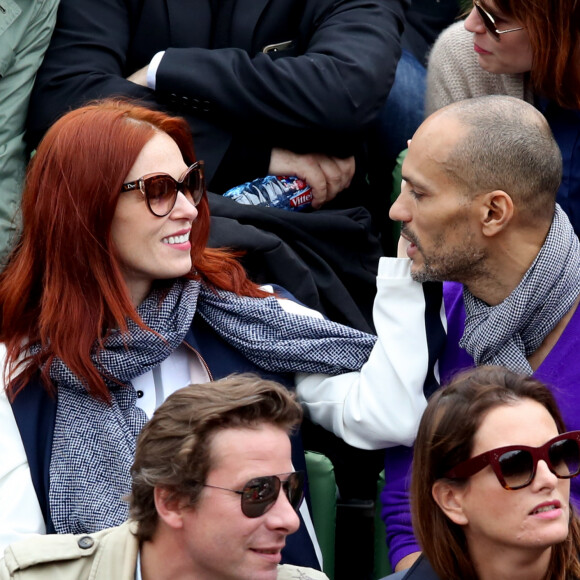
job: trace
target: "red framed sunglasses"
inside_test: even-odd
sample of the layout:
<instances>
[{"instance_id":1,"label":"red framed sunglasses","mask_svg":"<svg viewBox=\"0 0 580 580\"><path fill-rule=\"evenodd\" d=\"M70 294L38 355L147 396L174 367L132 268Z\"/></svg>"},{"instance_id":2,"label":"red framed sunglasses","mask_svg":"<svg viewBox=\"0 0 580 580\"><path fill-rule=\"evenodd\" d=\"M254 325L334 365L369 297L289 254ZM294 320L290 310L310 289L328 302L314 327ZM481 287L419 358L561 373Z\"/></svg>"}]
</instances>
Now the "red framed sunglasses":
<instances>
[{"instance_id":1,"label":"red framed sunglasses","mask_svg":"<svg viewBox=\"0 0 580 580\"><path fill-rule=\"evenodd\" d=\"M539 447L532 447L520 445L515 445L497 448L476 456L460 463L446 473L445 477L452 479L462 479L470 477L480 471L488 465L492 467L499 482L507 490L516 490L527 486L534 480L538 461L543 459L552 473L562 480L577 476L580 472L580 431L571 431L559 435Z\"/></svg>"}]
</instances>

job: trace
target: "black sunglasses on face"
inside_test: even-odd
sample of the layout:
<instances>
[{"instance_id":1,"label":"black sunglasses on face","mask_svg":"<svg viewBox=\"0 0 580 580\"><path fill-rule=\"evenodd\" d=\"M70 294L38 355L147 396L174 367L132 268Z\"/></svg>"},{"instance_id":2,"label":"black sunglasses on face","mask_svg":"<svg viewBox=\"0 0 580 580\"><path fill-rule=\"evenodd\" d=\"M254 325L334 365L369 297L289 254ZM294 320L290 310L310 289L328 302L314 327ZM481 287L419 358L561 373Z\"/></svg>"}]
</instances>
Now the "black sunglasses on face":
<instances>
[{"instance_id":1,"label":"black sunglasses on face","mask_svg":"<svg viewBox=\"0 0 580 580\"><path fill-rule=\"evenodd\" d=\"M538 460L544 460L552 473L562 480L577 476L580 472L580 431L572 431L561 434L539 447L532 447L520 445L507 446L491 450L462 462L446 473L445 477L453 479L463 479L474 475L488 465L492 467L499 482L507 490L516 490L530 485L535 476Z\"/></svg>"},{"instance_id":2,"label":"black sunglasses on face","mask_svg":"<svg viewBox=\"0 0 580 580\"><path fill-rule=\"evenodd\" d=\"M261 516L265 513L276 503L282 488L290 504L297 512L304 498L304 472L299 471L286 474L279 475L288 477L284 480L280 480L280 476L276 475L259 477L252 479L245 484L242 490L235 490L207 484L201 484L205 487L213 488L228 491L241 495L241 509L243 514L250 518L256 518Z\"/></svg>"},{"instance_id":3,"label":"black sunglasses on face","mask_svg":"<svg viewBox=\"0 0 580 580\"><path fill-rule=\"evenodd\" d=\"M521 30L525 27L519 27L506 30L498 30L496 27L495 17L490 13L483 8L478 0L474 0L474 5L477 11L483 22L486 29L490 34L494 40L499 41L500 39L500 35L503 34Z\"/></svg>"},{"instance_id":4,"label":"black sunglasses on face","mask_svg":"<svg viewBox=\"0 0 580 580\"><path fill-rule=\"evenodd\" d=\"M204 161L197 161L186 170L179 180L175 180L170 174L162 173L148 174L133 182L125 183L122 187L121 192L139 190L145 197L149 209L156 217L164 217L171 212L176 203L178 192L182 192L187 199L195 206L199 204L205 192Z\"/></svg>"}]
</instances>

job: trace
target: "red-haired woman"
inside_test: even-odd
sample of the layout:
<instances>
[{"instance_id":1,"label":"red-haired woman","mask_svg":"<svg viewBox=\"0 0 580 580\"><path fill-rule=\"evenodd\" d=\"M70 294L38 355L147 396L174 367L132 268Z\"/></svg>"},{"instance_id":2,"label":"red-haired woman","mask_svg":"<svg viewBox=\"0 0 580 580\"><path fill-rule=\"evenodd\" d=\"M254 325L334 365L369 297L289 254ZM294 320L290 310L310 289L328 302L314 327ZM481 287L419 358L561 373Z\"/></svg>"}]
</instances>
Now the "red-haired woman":
<instances>
[{"instance_id":1,"label":"red-haired woman","mask_svg":"<svg viewBox=\"0 0 580 580\"><path fill-rule=\"evenodd\" d=\"M52 531L81 533L115 525L128 516L123 498L130 490L130 473L136 437L148 417L167 395L186 384L208 381L234 372L253 371L283 379L286 373L307 372L336 373L359 368L368 357L374 337L305 313L289 312L301 306L272 296L251 283L230 252L205 248L210 224L201 161L196 163L189 129L184 121L128 103L104 100L67 114L52 127L40 145L29 169L22 204L23 232L0 279L0 338L5 349L5 387L11 407L0 397L0 541L5 544L22 533ZM313 548L303 527L287 560L316 566Z\"/></svg>"},{"instance_id":2,"label":"red-haired woman","mask_svg":"<svg viewBox=\"0 0 580 580\"><path fill-rule=\"evenodd\" d=\"M456 23L443 32L433 47L429 60L427 82L426 109L427 115L454 101L492 94L504 94L526 100L540 109L548 121L562 152L564 171L557 201L568 214L577 234L580 233L580 4L575 0L474 0L473 7L466 20Z\"/></svg>"}]
</instances>

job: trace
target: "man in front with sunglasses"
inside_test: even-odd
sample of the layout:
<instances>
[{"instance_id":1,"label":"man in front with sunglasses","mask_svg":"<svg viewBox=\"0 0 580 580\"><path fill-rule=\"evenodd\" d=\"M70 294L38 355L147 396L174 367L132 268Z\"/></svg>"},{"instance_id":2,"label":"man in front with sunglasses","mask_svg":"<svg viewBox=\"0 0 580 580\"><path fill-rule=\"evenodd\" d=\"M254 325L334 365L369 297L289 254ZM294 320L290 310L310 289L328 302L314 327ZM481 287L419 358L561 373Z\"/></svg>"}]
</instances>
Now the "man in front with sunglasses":
<instances>
[{"instance_id":1,"label":"man in front with sunglasses","mask_svg":"<svg viewBox=\"0 0 580 580\"><path fill-rule=\"evenodd\" d=\"M325 580L327 576L315 570L280 564L286 537L299 528L298 512L304 496L304 473L293 471L289 434L301 422L302 410L288 391L276 383L251 375L234 375L218 381L186 387L171 394L158 409L140 434L132 473L133 481L130 502L131 520L120 526L89 535L50 535L22 541L8 547L0 564L0 579L117 580Z\"/></svg>"}]
</instances>

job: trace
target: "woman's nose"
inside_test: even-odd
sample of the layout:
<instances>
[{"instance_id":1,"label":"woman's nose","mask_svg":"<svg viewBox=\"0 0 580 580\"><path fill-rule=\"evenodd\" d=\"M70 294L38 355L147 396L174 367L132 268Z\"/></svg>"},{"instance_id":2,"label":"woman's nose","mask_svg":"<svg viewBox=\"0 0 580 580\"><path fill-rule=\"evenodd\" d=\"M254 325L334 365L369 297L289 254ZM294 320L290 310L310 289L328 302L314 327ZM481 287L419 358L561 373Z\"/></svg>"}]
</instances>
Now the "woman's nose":
<instances>
[{"instance_id":1,"label":"woman's nose","mask_svg":"<svg viewBox=\"0 0 580 580\"><path fill-rule=\"evenodd\" d=\"M482 19L477 10L474 6L468 16L464 22L464 26L466 30L472 33L481 34L486 34L486 29Z\"/></svg>"},{"instance_id":2,"label":"woman's nose","mask_svg":"<svg viewBox=\"0 0 580 580\"><path fill-rule=\"evenodd\" d=\"M198 214L198 211L194 204L180 191L178 193L174 207L170 215L172 219L187 219L193 222L196 218Z\"/></svg>"}]
</instances>

